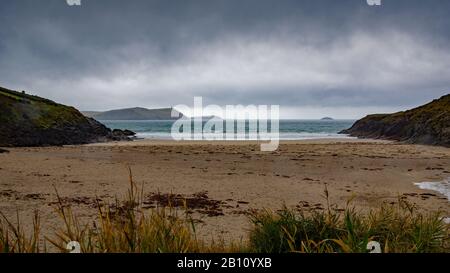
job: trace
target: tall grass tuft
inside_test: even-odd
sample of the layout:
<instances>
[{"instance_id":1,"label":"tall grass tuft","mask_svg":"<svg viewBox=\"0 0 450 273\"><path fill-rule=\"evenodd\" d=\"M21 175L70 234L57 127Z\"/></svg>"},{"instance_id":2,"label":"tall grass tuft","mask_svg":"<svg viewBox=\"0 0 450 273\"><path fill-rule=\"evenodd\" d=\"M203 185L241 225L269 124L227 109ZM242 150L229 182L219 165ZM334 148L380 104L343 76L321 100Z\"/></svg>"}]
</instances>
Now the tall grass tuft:
<instances>
[{"instance_id":1,"label":"tall grass tuft","mask_svg":"<svg viewBox=\"0 0 450 273\"><path fill-rule=\"evenodd\" d=\"M0 212L0 253L37 253L41 250L40 241L40 219L39 215L37 211L35 211L33 221L33 230L31 236L27 236L20 222L18 211L17 214L16 225L9 221L4 214ZM45 244L43 248L45 252Z\"/></svg>"},{"instance_id":2,"label":"tall grass tuft","mask_svg":"<svg viewBox=\"0 0 450 273\"><path fill-rule=\"evenodd\" d=\"M327 210L298 211L284 207L281 211L273 212L268 210L253 213L250 217L253 226L249 234L250 249L262 253L285 253L289 252L312 253L368 253L367 245L369 241L376 241L381 244L383 252L417 253L450 252L449 230L439 213L424 214L420 213L409 203L399 198L398 205L384 205L379 209L371 211L367 214L358 213L355 209L348 206L345 210L334 210L329 204ZM328 201L328 194L326 190L326 196Z\"/></svg>"},{"instance_id":3,"label":"tall grass tuft","mask_svg":"<svg viewBox=\"0 0 450 273\"><path fill-rule=\"evenodd\" d=\"M175 253L198 252L202 249L201 243L197 240L193 223L186 214L184 218L179 216L177 210L173 208L157 208L144 213L142 206L143 188L140 192L133 180L130 169L129 182L130 186L124 202L116 201L114 205L108 206L101 204L97 201L98 219L92 226L81 225L78 220L73 214L70 207L66 207L59 201L58 211L66 226L57 232L56 239L47 239L61 251L65 251L67 242L76 241L80 243L81 251L85 253L96 253L100 252L119 253Z\"/></svg>"}]
</instances>

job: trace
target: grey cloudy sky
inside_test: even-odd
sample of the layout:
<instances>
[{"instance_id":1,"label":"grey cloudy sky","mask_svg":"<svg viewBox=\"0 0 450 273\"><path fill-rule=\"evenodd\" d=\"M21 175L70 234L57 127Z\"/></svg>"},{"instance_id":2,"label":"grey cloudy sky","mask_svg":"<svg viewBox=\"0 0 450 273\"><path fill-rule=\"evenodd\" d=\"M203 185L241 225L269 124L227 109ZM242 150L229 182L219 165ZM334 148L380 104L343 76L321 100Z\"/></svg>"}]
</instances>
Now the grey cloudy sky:
<instances>
[{"instance_id":1,"label":"grey cloudy sky","mask_svg":"<svg viewBox=\"0 0 450 273\"><path fill-rule=\"evenodd\" d=\"M1 0L0 5L0 86L26 91L84 110L103 110L139 106L151 108L193 103L193 96L203 96L205 104L280 104L284 118L319 118L326 115L341 118L358 118L369 113L395 111L422 104L450 92L450 0L383 0L381 8L368 6L365 0L169 0L153 1L83 0L80 7L68 6L64 0Z\"/></svg>"}]
</instances>

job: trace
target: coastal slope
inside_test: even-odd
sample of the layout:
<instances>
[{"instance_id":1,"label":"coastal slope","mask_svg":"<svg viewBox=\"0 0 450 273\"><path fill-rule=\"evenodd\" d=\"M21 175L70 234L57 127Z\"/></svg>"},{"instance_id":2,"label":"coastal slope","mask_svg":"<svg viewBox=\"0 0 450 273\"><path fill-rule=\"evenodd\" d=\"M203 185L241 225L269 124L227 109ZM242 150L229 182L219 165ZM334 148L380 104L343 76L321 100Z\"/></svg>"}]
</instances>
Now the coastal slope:
<instances>
[{"instance_id":1,"label":"coastal slope","mask_svg":"<svg viewBox=\"0 0 450 273\"><path fill-rule=\"evenodd\" d=\"M15 91L0 87L0 146L6 147L17 146L37 146L81 144L111 140L119 140L127 138L119 133L114 133L108 128L102 124L91 118L86 117L73 107L62 105L50 100L20 92Z\"/></svg>"},{"instance_id":2,"label":"coastal slope","mask_svg":"<svg viewBox=\"0 0 450 273\"><path fill-rule=\"evenodd\" d=\"M380 114L370 115L358 121L350 128L341 132L342 133L357 137L366 138L382 139L403 141L407 143L418 144L437 145L450 147L450 93L438 99L433 101L425 105L413 109L392 114Z\"/></svg>"}]
</instances>

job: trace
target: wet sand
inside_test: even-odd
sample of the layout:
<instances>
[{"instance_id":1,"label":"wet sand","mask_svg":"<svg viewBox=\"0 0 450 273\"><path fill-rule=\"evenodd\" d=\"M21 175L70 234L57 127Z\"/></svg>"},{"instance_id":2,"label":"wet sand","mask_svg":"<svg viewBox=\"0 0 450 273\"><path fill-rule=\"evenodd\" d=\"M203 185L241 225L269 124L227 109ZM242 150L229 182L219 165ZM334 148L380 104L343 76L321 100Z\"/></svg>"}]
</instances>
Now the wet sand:
<instances>
[{"instance_id":1,"label":"wet sand","mask_svg":"<svg viewBox=\"0 0 450 273\"><path fill-rule=\"evenodd\" d=\"M420 189L413 184L425 181L440 181L450 176L450 148L401 144L383 141L351 140L315 140L311 141L284 141L276 152L261 152L257 143L247 142L195 142L143 141L40 148L9 148L10 153L0 153L0 211L14 221L18 210L22 222L27 229L31 227L33 210L40 210L43 234L50 234L61 223L54 211L56 198L54 186L66 202L70 203L82 221L90 222L96 217L95 198L107 203L113 202L116 197L123 197L128 189L128 165L131 169L136 184L144 187L147 208L152 208L158 202L163 203L168 194L178 195L179 200L189 198L194 203L205 204L192 207L193 216L198 222L198 234L205 238L222 237L228 240L238 240L245 237L249 224L246 214L249 210L266 208L276 210L285 204L289 207L325 209L324 188L328 188L331 202L343 207L350 198L353 205L362 210L379 207L383 202L394 203L401 197L415 204L422 211L442 211L445 216L450 216L450 205L446 197L436 192Z\"/></svg>"}]
</instances>

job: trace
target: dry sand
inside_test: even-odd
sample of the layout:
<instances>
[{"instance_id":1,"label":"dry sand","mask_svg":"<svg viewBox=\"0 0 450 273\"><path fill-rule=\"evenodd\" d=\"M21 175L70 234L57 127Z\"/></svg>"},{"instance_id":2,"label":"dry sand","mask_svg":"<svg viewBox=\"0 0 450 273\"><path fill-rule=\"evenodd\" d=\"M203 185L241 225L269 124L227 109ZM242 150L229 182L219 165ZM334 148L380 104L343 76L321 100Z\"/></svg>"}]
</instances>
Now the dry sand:
<instances>
[{"instance_id":1,"label":"dry sand","mask_svg":"<svg viewBox=\"0 0 450 273\"><path fill-rule=\"evenodd\" d=\"M11 148L9 153L0 154L0 211L12 220L18 211L25 228L31 228L33 210L40 210L43 233L50 235L60 222L54 211L56 199L54 185L62 197L72 204L75 211L83 221L91 221L97 216L94 201L96 197L107 203L125 195L129 185L127 165L131 167L135 183L144 186L145 193L174 193L189 197L197 193L200 198L222 201L216 204L215 212L197 210L192 216L201 221L198 225L200 235L207 238L222 236L226 239L238 240L245 237L249 224L246 214L250 209L279 209L285 204L290 207L325 208L324 190L327 185L332 202L343 207L349 199L353 198L352 204L362 210L379 207L383 202L393 203L402 197L417 205L419 209L429 211L443 211L446 216L450 215L450 207L447 199L435 192L418 189L413 183L425 181L439 181L450 176L450 148L400 144L382 141L342 140L319 140L314 141L294 141L282 142L277 152L260 152L258 143L240 142L195 142L143 141L43 148Z\"/></svg>"}]
</instances>

